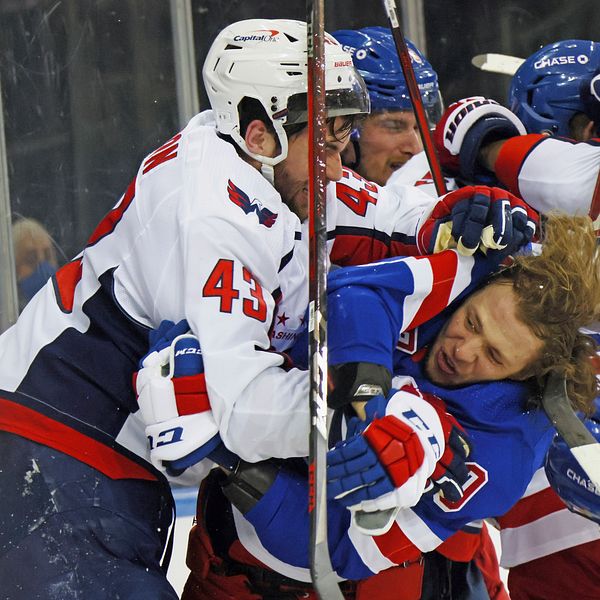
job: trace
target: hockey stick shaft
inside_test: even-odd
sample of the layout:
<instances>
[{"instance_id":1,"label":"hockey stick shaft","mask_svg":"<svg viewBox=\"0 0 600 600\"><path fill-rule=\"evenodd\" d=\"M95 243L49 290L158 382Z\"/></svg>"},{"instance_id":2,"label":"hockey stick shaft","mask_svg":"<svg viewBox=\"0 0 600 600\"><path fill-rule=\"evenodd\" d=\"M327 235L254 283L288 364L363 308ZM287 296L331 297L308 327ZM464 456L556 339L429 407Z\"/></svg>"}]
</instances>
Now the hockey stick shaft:
<instances>
[{"instance_id":1,"label":"hockey stick shaft","mask_svg":"<svg viewBox=\"0 0 600 600\"><path fill-rule=\"evenodd\" d=\"M550 373L547 380L542 400L544 410L556 429L570 449L573 455L588 477L595 485L596 489L600 489L600 445L574 412L567 394L565 378L555 373Z\"/></svg>"},{"instance_id":2,"label":"hockey stick shaft","mask_svg":"<svg viewBox=\"0 0 600 600\"><path fill-rule=\"evenodd\" d=\"M438 195L444 195L447 191L444 178L434 147L426 114L405 39L403 34L395 0L383 0L402 70L408 89L415 116L436 190Z\"/></svg>"},{"instance_id":3,"label":"hockey stick shaft","mask_svg":"<svg viewBox=\"0 0 600 600\"><path fill-rule=\"evenodd\" d=\"M327 532L326 456L328 448L327 395L327 272L328 265L326 209L326 109L324 27L324 0L307 0L307 66L308 84L307 88L309 153L309 326L310 426L309 453L309 490L308 507L310 515L310 571L315 590L321 600L343 600L329 554Z\"/></svg>"}]
</instances>

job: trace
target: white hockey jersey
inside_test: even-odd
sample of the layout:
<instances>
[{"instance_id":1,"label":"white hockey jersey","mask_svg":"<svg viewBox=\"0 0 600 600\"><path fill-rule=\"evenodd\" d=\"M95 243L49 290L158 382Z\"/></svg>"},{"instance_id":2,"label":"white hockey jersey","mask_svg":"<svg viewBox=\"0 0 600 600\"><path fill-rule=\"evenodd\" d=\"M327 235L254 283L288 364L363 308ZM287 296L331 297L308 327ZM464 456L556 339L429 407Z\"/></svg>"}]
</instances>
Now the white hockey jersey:
<instances>
[{"instance_id":1,"label":"white hockey jersey","mask_svg":"<svg viewBox=\"0 0 600 600\"><path fill-rule=\"evenodd\" d=\"M554 210L577 215L590 214L595 220L600 210L600 186L596 192L600 167L600 139L594 139L584 142L576 142L560 138L552 138L538 133L513 137L505 142L495 164L496 177L509 191L522 198L537 211L544 214ZM412 185L433 196L437 195L425 153L421 152L413 157L400 169L391 175L389 182L395 184ZM454 179L446 178L446 185L449 190L456 189L457 185ZM591 204L595 193L599 196L593 212Z\"/></svg>"},{"instance_id":2,"label":"white hockey jersey","mask_svg":"<svg viewBox=\"0 0 600 600\"><path fill-rule=\"evenodd\" d=\"M501 558L501 566L508 568L534 560L581 544L600 539L600 525L570 511L551 488L543 468L536 472L523 497L510 511L497 520L500 529L502 553Z\"/></svg>"},{"instance_id":3,"label":"white hockey jersey","mask_svg":"<svg viewBox=\"0 0 600 600\"><path fill-rule=\"evenodd\" d=\"M0 427L75 456L112 477L152 477L143 425L130 380L148 346L147 333L166 318L176 322L185 318L200 339L211 405L227 447L250 462L270 457L306 456L308 448L308 375L300 370L284 368L283 351L290 347L302 326L308 299L306 233L272 186L258 172L239 157L233 146L219 138L206 113L194 117L184 130L147 157L123 197L98 226L81 254L59 270L24 310L17 323L0 337ZM343 265L407 252L415 242L415 235L435 201L410 187L380 189L347 170L340 182L328 185L329 242L333 260Z\"/></svg>"},{"instance_id":4,"label":"white hockey jersey","mask_svg":"<svg viewBox=\"0 0 600 600\"><path fill-rule=\"evenodd\" d=\"M558 210L570 214L584 215L591 213L592 201L597 184L600 167L600 139L593 139L586 142L577 142L535 134L513 137L504 143L495 164L495 171L498 178L511 192L521 197L536 210L542 213ZM598 214L590 215L595 219Z\"/></svg>"},{"instance_id":5,"label":"white hockey jersey","mask_svg":"<svg viewBox=\"0 0 600 600\"><path fill-rule=\"evenodd\" d=\"M412 157L399 169L392 173L387 184L398 185L405 185L418 187L422 191L434 197L438 196L431 172L426 153L423 151ZM458 185L454 178L445 177L445 184L448 191L457 189Z\"/></svg>"}]
</instances>

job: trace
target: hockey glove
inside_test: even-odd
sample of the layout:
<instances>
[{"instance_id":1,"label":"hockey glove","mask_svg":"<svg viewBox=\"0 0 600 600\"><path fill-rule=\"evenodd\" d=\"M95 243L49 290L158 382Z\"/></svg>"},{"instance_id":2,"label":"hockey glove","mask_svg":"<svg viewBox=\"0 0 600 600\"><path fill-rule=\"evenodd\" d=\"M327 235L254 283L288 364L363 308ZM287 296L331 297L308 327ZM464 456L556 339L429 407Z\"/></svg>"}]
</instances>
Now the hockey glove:
<instances>
[{"instance_id":1,"label":"hockey glove","mask_svg":"<svg viewBox=\"0 0 600 600\"><path fill-rule=\"evenodd\" d=\"M154 466L176 476L186 468L200 461L222 444L210 407L206 388L202 355L197 337L190 333L187 322L183 320L174 325L171 321L163 321L157 330L150 332L150 349L140 362L140 370L133 376L141 417L146 425L146 433L150 446L151 461Z\"/></svg>"},{"instance_id":2,"label":"hockey glove","mask_svg":"<svg viewBox=\"0 0 600 600\"><path fill-rule=\"evenodd\" d=\"M430 473L422 474L425 454L420 436L411 425L394 414L386 414L389 401L397 395L403 396L406 392L392 389L388 398L377 396L365 405L366 422L353 417L349 422L346 440L337 444L327 455L328 498L334 498L352 510L373 511L415 504L425 489L426 479ZM428 460L434 465L430 450ZM413 477L420 469L421 477Z\"/></svg>"},{"instance_id":3,"label":"hockey glove","mask_svg":"<svg viewBox=\"0 0 600 600\"><path fill-rule=\"evenodd\" d=\"M367 421L352 420L349 426L347 438L328 453L328 498L334 498L352 510L360 509L368 512L413 506L417 503L423 492L433 489L442 491L449 500L462 498L462 487L468 478L468 470L464 462L470 449L466 434L453 417L446 412L442 401L432 395L426 394L420 397L431 407L427 410L419 410L418 414L411 408L399 412L397 416L390 413L387 400L381 396L373 399L366 405ZM400 395L408 392L393 390L389 402L397 405L390 412L397 412L402 403L397 401Z\"/></svg>"},{"instance_id":4,"label":"hockey glove","mask_svg":"<svg viewBox=\"0 0 600 600\"><path fill-rule=\"evenodd\" d=\"M434 253L450 248L457 248L458 252L464 255L471 255L480 247L484 252L493 251L500 259L516 251L531 241L535 233L540 216L523 201L509 192L501 189L482 186L467 186L451 192L441 198L435 206L430 217L424 224L417 236L417 244L422 253Z\"/></svg>"},{"instance_id":5,"label":"hockey glove","mask_svg":"<svg viewBox=\"0 0 600 600\"><path fill-rule=\"evenodd\" d=\"M427 491L439 492L445 498L451 501L459 501L464 495L463 487L468 480L469 473L466 461L472 450L471 444L465 431L452 415L446 412L446 408L444 402L436 396L427 397L440 418L446 443L444 452L437 462L429 480L430 486Z\"/></svg>"},{"instance_id":6,"label":"hockey glove","mask_svg":"<svg viewBox=\"0 0 600 600\"><path fill-rule=\"evenodd\" d=\"M520 119L509 110L493 100L478 96L463 99L451 104L442 116L434 131L434 143L442 166L448 174L462 178L467 183L476 183L488 185L497 185L497 180L494 174L484 167L479 161L479 153L482 147L494 141L528 133Z\"/></svg>"},{"instance_id":7,"label":"hockey glove","mask_svg":"<svg viewBox=\"0 0 600 600\"><path fill-rule=\"evenodd\" d=\"M420 440L412 428L393 416L387 416L381 419L377 419L368 425L364 432L336 445L328 454L328 497L337 499L346 507L356 507L366 500L372 500L403 486L422 464L424 455Z\"/></svg>"}]
</instances>

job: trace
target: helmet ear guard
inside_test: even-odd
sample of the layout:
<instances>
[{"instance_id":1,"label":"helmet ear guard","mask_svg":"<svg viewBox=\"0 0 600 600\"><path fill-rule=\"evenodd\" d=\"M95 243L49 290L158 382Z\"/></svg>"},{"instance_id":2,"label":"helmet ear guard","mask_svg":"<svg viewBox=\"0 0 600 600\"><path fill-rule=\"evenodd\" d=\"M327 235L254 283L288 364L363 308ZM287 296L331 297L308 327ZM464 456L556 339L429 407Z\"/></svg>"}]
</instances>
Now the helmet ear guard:
<instances>
[{"instance_id":1,"label":"helmet ear guard","mask_svg":"<svg viewBox=\"0 0 600 600\"><path fill-rule=\"evenodd\" d=\"M284 125L306 122L307 65L306 22L281 19L252 19L234 23L221 31L210 48L203 67L203 78L207 94L215 115L217 129L221 134L230 136L243 152L257 160L269 170L287 157L288 143ZM329 117L368 113L370 109L369 99L364 82L354 67L351 58L332 37L326 34L325 43L325 86ZM261 104L274 129L280 148L279 155L272 157L251 153L240 130L239 105L244 97L254 98Z\"/></svg>"},{"instance_id":2,"label":"helmet ear guard","mask_svg":"<svg viewBox=\"0 0 600 600\"><path fill-rule=\"evenodd\" d=\"M583 109L585 113L595 124L596 135L600 135L600 64L595 73L581 82L580 91Z\"/></svg>"},{"instance_id":3,"label":"helmet ear guard","mask_svg":"<svg viewBox=\"0 0 600 600\"><path fill-rule=\"evenodd\" d=\"M529 133L548 133L564 137L573 137L569 125L572 118L576 113L587 113L582 96L582 82L590 79L600 66L600 44L587 40L565 40L545 46L527 58L516 71L511 82L508 98L508 105L524 124Z\"/></svg>"}]
</instances>

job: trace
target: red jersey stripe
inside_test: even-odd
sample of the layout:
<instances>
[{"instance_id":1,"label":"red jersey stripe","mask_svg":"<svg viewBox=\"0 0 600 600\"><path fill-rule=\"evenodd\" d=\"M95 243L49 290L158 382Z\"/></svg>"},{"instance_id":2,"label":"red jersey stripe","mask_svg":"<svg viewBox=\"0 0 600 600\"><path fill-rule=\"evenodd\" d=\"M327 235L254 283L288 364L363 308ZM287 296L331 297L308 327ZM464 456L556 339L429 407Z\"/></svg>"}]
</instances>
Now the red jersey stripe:
<instances>
[{"instance_id":1,"label":"red jersey stripe","mask_svg":"<svg viewBox=\"0 0 600 600\"><path fill-rule=\"evenodd\" d=\"M112 479L138 479L154 481L158 478L148 470L110 447L38 412L6 399L0 397L0 429L9 432L19 435L25 438L58 450L96 469Z\"/></svg>"}]
</instances>

